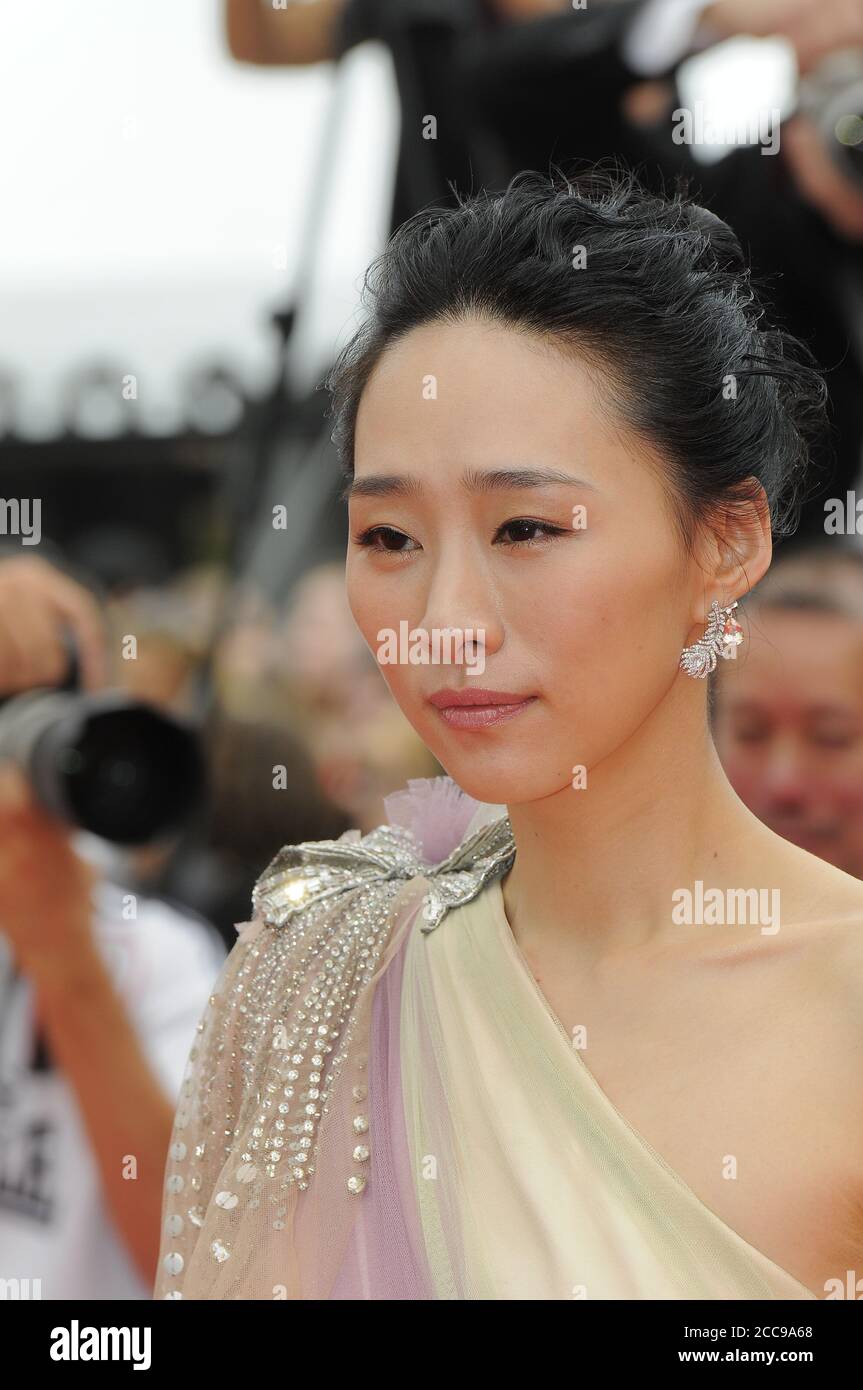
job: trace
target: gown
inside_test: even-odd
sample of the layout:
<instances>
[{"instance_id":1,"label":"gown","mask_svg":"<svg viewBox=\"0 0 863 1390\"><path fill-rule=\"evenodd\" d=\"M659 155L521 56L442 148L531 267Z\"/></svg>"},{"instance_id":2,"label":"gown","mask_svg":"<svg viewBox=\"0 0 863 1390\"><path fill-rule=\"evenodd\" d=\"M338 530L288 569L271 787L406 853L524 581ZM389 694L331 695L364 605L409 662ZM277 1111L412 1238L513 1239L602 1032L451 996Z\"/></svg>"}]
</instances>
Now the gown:
<instances>
[{"instance_id":1,"label":"gown","mask_svg":"<svg viewBox=\"0 0 863 1390\"><path fill-rule=\"evenodd\" d=\"M818 1296L726 1225L622 1116L598 1084L539 989L505 918L501 881L516 853L505 808L479 806L446 778L420 779L387 801L390 825L282 849L254 886L252 920L242 926L198 1026L180 1093L166 1164L160 1252L153 1297L166 1299L803 1300Z\"/></svg>"}]
</instances>

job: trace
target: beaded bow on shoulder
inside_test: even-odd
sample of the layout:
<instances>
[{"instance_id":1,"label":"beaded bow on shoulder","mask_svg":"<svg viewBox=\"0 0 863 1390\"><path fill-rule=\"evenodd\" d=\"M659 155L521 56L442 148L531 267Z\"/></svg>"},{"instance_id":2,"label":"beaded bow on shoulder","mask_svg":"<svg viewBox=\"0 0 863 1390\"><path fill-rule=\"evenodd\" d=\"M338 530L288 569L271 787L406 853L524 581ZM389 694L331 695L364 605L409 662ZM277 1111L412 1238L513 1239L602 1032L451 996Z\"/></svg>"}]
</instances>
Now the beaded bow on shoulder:
<instances>
[{"instance_id":1,"label":"beaded bow on shoulder","mask_svg":"<svg viewBox=\"0 0 863 1390\"><path fill-rule=\"evenodd\" d=\"M329 1252L338 1247L321 1221L348 1222L341 1195L361 1196L373 1169L373 1110L368 1099L374 981L382 975L387 948L413 921L416 906L422 932L432 932L450 910L468 902L514 861L515 847L505 808L475 803L447 778L418 779L385 803L390 822L365 835L352 830L340 838L287 845L276 854L253 888L254 921L242 925L198 1026L182 1087L169 1148L156 1297L225 1299L272 1296L273 1287L287 1288L289 1298L327 1297ZM299 1199L315 1183L317 1195L308 1212L300 1216ZM416 881L416 900L401 887Z\"/></svg>"},{"instance_id":2,"label":"beaded bow on shoulder","mask_svg":"<svg viewBox=\"0 0 863 1390\"><path fill-rule=\"evenodd\" d=\"M422 932L430 932L440 924L447 912L474 899L491 879L504 874L513 862L515 849L509 818L505 815L469 835L438 863L430 865L414 832L402 825L381 825L365 836L351 830L338 839L305 842L281 848L257 881L252 894L253 907L267 925L281 928L312 904L320 904L354 888L423 877L430 883L421 904Z\"/></svg>"}]
</instances>

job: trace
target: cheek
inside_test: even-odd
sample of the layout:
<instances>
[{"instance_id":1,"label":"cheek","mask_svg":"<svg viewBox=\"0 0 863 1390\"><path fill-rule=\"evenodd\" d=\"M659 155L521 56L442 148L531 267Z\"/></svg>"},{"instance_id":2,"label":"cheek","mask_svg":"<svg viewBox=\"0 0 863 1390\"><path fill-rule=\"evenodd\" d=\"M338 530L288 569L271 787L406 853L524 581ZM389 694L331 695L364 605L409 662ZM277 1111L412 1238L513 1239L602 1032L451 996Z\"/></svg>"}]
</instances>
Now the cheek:
<instances>
[{"instance_id":1,"label":"cheek","mask_svg":"<svg viewBox=\"0 0 863 1390\"><path fill-rule=\"evenodd\" d=\"M349 607L357 627L373 654L378 651L378 634L383 628L391 624L392 615L387 596L387 584L378 576L372 575L363 555L349 555L346 567L346 590Z\"/></svg>"},{"instance_id":2,"label":"cheek","mask_svg":"<svg viewBox=\"0 0 863 1390\"><path fill-rule=\"evenodd\" d=\"M751 745L741 745L730 739L716 739L718 754L727 777L736 792L748 806L753 807L760 804L764 794L764 784L761 772L763 757L753 750Z\"/></svg>"},{"instance_id":3,"label":"cheek","mask_svg":"<svg viewBox=\"0 0 863 1390\"><path fill-rule=\"evenodd\" d=\"M346 590L349 607L357 627L375 659L379 672L399 705L405 708L418 667L395 663L379 662L378 655L382 640L379 635L384 629L398 632L400 620L407 619L413 626L413 616L409 611L397 575L390 576L370 573L370 568L363 563L364 557L349 556L346 567Z\"/></svg>"},{"instance_id":4,"label":"cheek","mask_svg":"<svg viewBox=\"0 0 863 1390\"><path fill-rule=\"evenodd\" d=\"M826 755L813 746L800 745L796 787L809 804L848 818L860 819L863 815L863 750L839 755ZM717 749L724 769L734 789L749 806L757 811L768 809L771 797L769 752L763 746L735 741L732 736L717 738Z\"/></svg>"},{"instance_id":5,"label":"cheek","mask_svg":"<svg viewBox=\"0 0 863 1390\"><path fill-rule=\"evenodd\" d=\"M653 564L643 560L630 566L619 553L611 557L603 555L556 577L558 581L534 607L527 630L532 649L539 654L554 683L548 694L562 707L577 705L591 716L591 728L606 728L618 724L623 714L640 722L648 708L662 698L676 678L685 620L680 620L675 595L675 572L667 558L657 555Z\"/></svg>"},{"instance_id":6,"label":"cheek","mask_svg":"<svg viewBox=\"0 0 863 1390\"><path fill-rule=\"evenodd\" d=\"M841 814L858 819L863 815L863 751L857 750L843 756L842 762L824 769L818 779L819 788L825 800L830 801Z\"/></svg>"}]
</instances>

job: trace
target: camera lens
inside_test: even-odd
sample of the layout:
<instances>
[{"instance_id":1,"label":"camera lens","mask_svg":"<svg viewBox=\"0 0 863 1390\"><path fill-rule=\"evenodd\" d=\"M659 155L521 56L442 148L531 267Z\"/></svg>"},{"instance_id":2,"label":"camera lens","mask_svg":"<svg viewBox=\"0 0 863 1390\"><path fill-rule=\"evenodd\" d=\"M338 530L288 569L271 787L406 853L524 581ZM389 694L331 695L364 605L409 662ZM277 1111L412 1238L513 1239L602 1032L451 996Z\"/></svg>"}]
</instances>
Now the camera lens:
<instances>
[{"instance_id":1,"label":"camera lens","mask_svg":"<svg viewBox=\"0 0 863 1390\"><path fill-rule=\"evenodd\" d=\"M47 807L92 833L120 844L144 843L182 823L201 795L204 771L197 740L189 729L145 705L99 708L75 699L64 715L44 728L32 747L29 772L37 795Z\"/></svg>"}]
</instances>

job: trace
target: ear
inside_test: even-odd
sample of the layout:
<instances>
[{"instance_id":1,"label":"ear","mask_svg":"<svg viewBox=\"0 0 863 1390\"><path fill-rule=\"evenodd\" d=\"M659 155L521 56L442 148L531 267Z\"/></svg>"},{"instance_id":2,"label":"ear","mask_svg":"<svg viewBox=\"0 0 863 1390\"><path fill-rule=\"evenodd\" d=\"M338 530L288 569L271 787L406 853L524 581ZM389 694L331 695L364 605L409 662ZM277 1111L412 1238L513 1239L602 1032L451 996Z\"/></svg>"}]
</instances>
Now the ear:
<instances>
[{"instance_id":1,"label":"ear","mask_svg":"<svg viewBox=\"0 0 863 1390\"><path fill-rule=\"evenodd\" d=\"M705 582L705 594L708 604L715 598L722 608L749 592L765 574L772 560L772 531L769 501L764 488L756 478L748 477L733 497L717 504L708 522L704 523L699 559ZM697 622L703 618L703 614L698 614Z\"/></svg>"}]
</instances>

